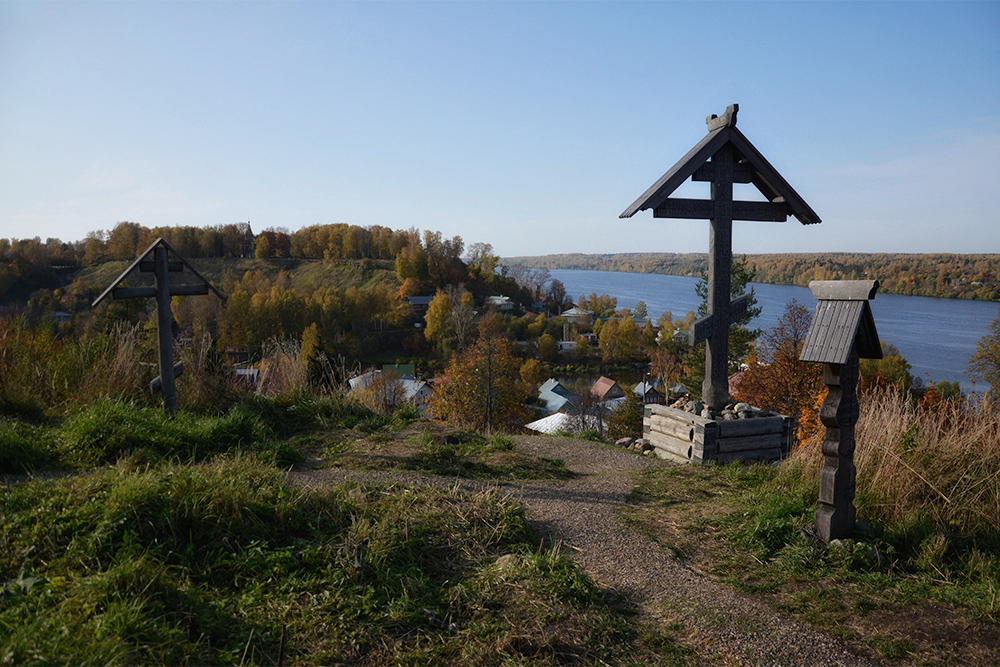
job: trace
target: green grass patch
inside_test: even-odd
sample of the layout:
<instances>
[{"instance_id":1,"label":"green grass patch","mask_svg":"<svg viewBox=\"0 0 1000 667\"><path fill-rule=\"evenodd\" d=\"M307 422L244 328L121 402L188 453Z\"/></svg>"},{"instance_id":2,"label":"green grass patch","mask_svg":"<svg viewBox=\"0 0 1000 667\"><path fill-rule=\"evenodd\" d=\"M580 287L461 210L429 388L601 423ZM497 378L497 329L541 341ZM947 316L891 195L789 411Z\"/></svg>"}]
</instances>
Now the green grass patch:
<instances>
[{"instance_id":1,"label":"green grass patch","mask_svg":"<svg viewBox=\"0 0 1000 667\"><path fill-rule=\"evenodd\" d=\"M220 417L200 416L182 413L171 419L158 409L115 400L100 400L70 415L54 433L64 459L76 465L91 466L113 463L123 457L133 457L140 463L171 459L186 461L202 460L218 453L234 451L253 452L269 457L282 467L293 465L299 460L299 454L292 448L275 440L273 432L262 418L246 406L236 406Z\"/></svg>"},{"instance_id":2,"label":"green grass patch","mask_svg":"<svg viewBox=\"0 0 1000 667\"><path fill-rule=\"evenodd\" d=\"M916 514L900 521L871 520L871 529L831 544L817 543L809 534L818 502L818 483L806 477L793 461L778 466L672 467L641 472L629 500L636 506L627 513L630 522L672 550L746 593L766 595L776 607L846 640L857 640L891 660L935 659L933 643L909 636L925 612L927 627L954 628L940 634L957 631L971 620L987 636L1000 637L1000 535L991 531L944 535L929 521ZM910 621L893 629L893 615L905 612ZM858 518L867 518L865 497L857 498ZM849 618L859 630L841 630L841 624Z\"/></svg>"},{"instance_id":3,"label":"green grass patch","mask_svg":"<svg viewBox=\"0 0 1000 667\"><path fill-rule=\"evenodd\" d=\"M137 469L124 462L83 475L21 484L5 491L0 501L0 631L3 662L110 664L494 664L638 663L689 664L689 653L664 635L632 623L634 609L601 591L562 553L539 548L519 507L497 492L465 493L455 489L345 486L305 491L288 486L281 471L252 457L240 456L185 466L167 463Z\"/></svg>"},{"instance_id":4,"label":"green grass patch","mask_svg":"<svg viewBox=\"0 0 1000 667\"><path fill-rule=\"evenodd\" d=\"M0 419L0 474L26 474L55 465L57 461L56 449L49 429L30 425L23 422Z\"/></svg>"},{"instance_id":5,"label":"green grass patch","mask_svg":"<svg viewBox=\"0 0 1000 667\"><path fill-rule=\"evenodd\" d=\"M446 438L443 443L437 441L428 433L416 437L417 450L413 456L401 460L400 467L428 472L439 475L475 479L566 479L574 476L562 460L528 455L519 452L511 437L500 435L488 439L472 431L468 431Z\"/></svg>"}]
</instances>

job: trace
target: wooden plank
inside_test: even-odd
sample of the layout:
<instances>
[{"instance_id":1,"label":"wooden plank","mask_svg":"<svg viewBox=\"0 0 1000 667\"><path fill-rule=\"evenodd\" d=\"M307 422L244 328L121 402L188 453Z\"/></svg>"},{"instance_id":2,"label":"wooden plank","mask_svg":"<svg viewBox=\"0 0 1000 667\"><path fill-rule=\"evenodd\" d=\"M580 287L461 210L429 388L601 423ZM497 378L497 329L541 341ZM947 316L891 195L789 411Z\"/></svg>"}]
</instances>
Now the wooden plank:
<instances>
[{"instance_id":1,"label":"wooden plank","mask_svg":"<svg viewBox=\"0 0 1000 667\"><path fill-rule=\"evenodd\" d=\"M732 216L733 220L768 222L783 222L787 221L789 207L785 203L763 202L734 200Z\"/></svg>"},{"instance_id":2,"label":"wooden plank","mask_svg":"<svg viewBox=\"0 0 1000 667\"><path fill-rule=\"evenodd\" d=\"M820 300L873 300L880 285L878 280L837 280L835 281L810 281L809 286L815 299Z\"/></svg>"},{"instance_id":3,"label":"wooden plank","mask_svg":"<svg viewBox=\"0 0 1000 667\"><path fill-rule=\"evenodd\" d=\"M736 129L726 127L714 132L710 132L683 157L675 164L620 215L622 219L631 217L640 210L657 207L699 168L713 156L720 147L729 141L730 133Z\"/></svg>"},{"instance_id":4,"label":"wooden plank","mask_svg":"<svg viewBox=\"0 0 1000 667\"><path fill-rule=\"evenodd\" d=\"M719 436L721 438L758 435L768 433L781 433L784 429L784 417L775 416L773 417L765 417L724 421L718 422Z\"/></svg>"},{"instance_id":5,"label":"wooden plank","mask_svg":"<svg viewBox=\"0 0 1000 667\"><path fill-rule=\"evenodd\" d=\"M652 416L649 425L652 432L674 437L689 443L694 441L696 427L666 420L662 417Z\"/></svg>"},{"instance_id":6,"label":"wooden plank","mask_svg":"<svg viewBox=\"0 0 1000 667\"><path fill-rule=\"evenodd\" d=\"M729 463L735 461L773 461L781 459L781 450L777 448L741 452L721 453L716 456L714 460L721 464Z\"/></svg>"},{"instance_id":7,"label":"wooden plank","mask_svg":"<svg viewBox=\"0 0 1000 667\"><path fill-rule=\"evenodd\" d=\"M651 413L663 416L670 417L683 422L704 427L717 423L713 420L704 418L700 416L675 408L664 405L656 404L649 404L648 407Z\"/></svg>"},{"instance_id":8,"label":"wooden plank","mask_svg":"<svg viewBox=\"0 0 1000 667\"><path fill-rule=\"evenodd\" d=\"M688 336L689 346L693 347L698 344L711 337L714 331L714 325L715 317L710 314L692 322L689 327Z\"/></svg>"},{"instance_id":9,"label":"wooden plank","mask_svg":"<svg viewBox=\"0 0 1000 667\"><path fill-rule=\"evenodd\" d=\"M748 309L748 295L743 295L730 302L730 322L733 323L737 322L745 317Z\"/></svg>"},{"instance_id":10,"label":"wooden plank","mask_svg":"<svg viewBox=\"0 0 1000 667\"><path fill-rule=\"evenodd\" d=\"M713 217L715 208L713 203L707 200L684 198L668 198L654 209L653 218L662 218L691 219L707 220Z\"/></svg>"},{"instance_id":11,"label":"wooden plank","mask_svg":"<svg viewBox=\"0 0 1000 667\"><path fill-rule=\"evenodd\" d=\"M180 296L207 295L209 292L209 285L205 284L198 284L194 285L169 285L169 292L170 296Z\"/></svg>"},{"instance_id":12,"label":"wooden plank","mask_svg":"<svg viewBox=\"0 0 1000 667\"><path fill-rule=\"evenodd\" d=\"M162 387L162 383L161 378L158 376L150 382L150 391L154 394L160 391ZM180 377L183 373L184 367L183 361L174 364L173 371L174 378Z\"/></svg>"},{"instance_id":13,"label":"wooden plank","mask_svg":"<svg viewBox=\"0 0 1000 667\"><path fill-rule=\"evenodd\" d=\"M716 441L718 453L749 451L749 450L781 448L787 437L781 433L769 433L759 435L728 438L720 438Z\"/></svg>"},{"instance_id":14,"label":"wooden plank","mask_svg":"<svg viewBox=\"0 0 1000 667\"><path fill-rule=\"evenodd\" d=\"M112 299L146 298L155 297L157 293L155 287L122 287L111 290Z\"/></svg>"},{"instance_id":15,"label":"wooden plank","mask_svg":"<svg viewBox=\"0 0 1000 667\"><path fill-rule=\"evenodd\" d=\"M165 243L156 247L154 251L157 317L158 353L161 384L160 392L164 411L172 417L177 413L176 389L174 374L172 324L171 298L169 293L168 250Z\"/></svg>"},{"instance_id":16,"label":"wooden plank","mask_svg":"<svg viewBox=\"0 0 1000 667\"><path fill-rule=\"evenodd\" d=\"M691 177L691 181L702 182L711 182L715 180L716 176L716 169L713 163L709 161L696 170ZM749 163L744 162L734 165L733 182L736 183L748 184L752 182L753 173Z\"/></svg>"},{"instance_id":17,"label":"wooden plank","mask_svg":"<svg viewBox=\"0 0 1000 667\"><path fill-rule=\"evenodd\" d=\"M773 201L778 197L783 197L790 208L792 213L803 224L814 224L822 222L820 218L745 136L738 128L731 126L729 140L740 154L750 162L755 173L753 183L764 195L769 201Z\"/></svg>"},{"instance_id":18,"label":"wooden plank","mask_svg":"<svg viewBox=\"0 0 1000 667\"><path fill-rule=\"evenodd\" d=\"M684 462L688 461L693 453L693 447L690 443L686 443L677 439L661 435L654 432L647 438L656 450L661 450L669 453L673 455Z\"/></svg>"}]
</instances>

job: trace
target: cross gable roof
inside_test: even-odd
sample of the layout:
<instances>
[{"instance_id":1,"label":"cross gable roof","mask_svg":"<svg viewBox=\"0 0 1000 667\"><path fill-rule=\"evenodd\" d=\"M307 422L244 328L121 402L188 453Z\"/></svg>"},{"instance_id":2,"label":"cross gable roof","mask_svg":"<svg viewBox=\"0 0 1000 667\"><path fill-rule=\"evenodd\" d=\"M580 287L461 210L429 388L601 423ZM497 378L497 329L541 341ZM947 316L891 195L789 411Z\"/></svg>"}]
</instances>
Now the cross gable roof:
<instances>
[{"instance_id":1,"label":"cross gable roof","mask_svg":"<svg viewBox=\"0 0 1000 667\"><path fill-rule=\"evenodd\" d=\"M725 144L731 144L734 150L734 160L750 168L750 181L770 203L785 203L786 215L793 215L803 224L813 224L821 222L820 218L735 125L737 105L732 105L728 113L729 118L727 124L709 122L710 132L621 214L620 218L629 218L639 211L660 206L684 182L707 163Z\"/></svg>"},{"instance_id":2,"label":"cross gable roof","mask_svg":"<svg viewBox=\"0 0 1000 667\"><path fill-rule=\"evenodd\" d=\"M115 279L92 303L92 307L96 306L117 288L127 278L138 269L144 271L149 271L147 267L143 266L143 262L152 260L153 251L160 246L164 247L167 251L168 257L172 256L182 265L175 270L185 268L191 272L200 282L196 284L205 286L225 302L225 296L197 271L162 238L158 238Z\"/></svg>"}]
</instances>

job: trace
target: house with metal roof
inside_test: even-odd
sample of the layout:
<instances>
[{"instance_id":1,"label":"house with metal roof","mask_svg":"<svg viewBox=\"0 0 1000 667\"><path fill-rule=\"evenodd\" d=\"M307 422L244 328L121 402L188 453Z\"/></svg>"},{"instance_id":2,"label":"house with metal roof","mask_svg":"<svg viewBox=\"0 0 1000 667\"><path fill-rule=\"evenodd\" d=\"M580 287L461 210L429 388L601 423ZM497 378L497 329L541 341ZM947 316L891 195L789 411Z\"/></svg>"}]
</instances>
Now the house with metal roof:
<instances>
[{"instance_id":1,"label":"house with metal roof","mask_svg":"<svg viewBox=\"0 0 1000 667\"><path fill-rule=\"evenodd\" d=\"M556 380L550 377L539 389L539 397L545 404L545 408L549 413L572 409L576 404L576 394L568 389Z\"/></svg>"},{"instance_id":2,"label":"house with metal roof","mask_svg":"<svg viewBox=\"0 0 1000 667\"><path fill-rule=\"evenodd\" d=\"M607 401L625 397L625 393L616 381L602 375L594 384L591 388L591 393L602 401Z\"/></svg>"}]
</instances>

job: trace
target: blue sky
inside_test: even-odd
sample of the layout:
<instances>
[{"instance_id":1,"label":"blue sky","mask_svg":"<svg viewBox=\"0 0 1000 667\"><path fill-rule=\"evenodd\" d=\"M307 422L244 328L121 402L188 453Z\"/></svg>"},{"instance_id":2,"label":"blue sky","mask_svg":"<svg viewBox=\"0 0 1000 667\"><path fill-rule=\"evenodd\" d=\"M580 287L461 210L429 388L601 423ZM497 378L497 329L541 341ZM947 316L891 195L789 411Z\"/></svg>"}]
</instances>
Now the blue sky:
<instances>
[{"instance_id":1,"label":"blue sky","mask_svg":"<svg viewBox=\"0 0 1000 667\"><path fill-rule=\"evenodd\" d=\"M705 116L740 103L739 127L823 219L822 225L735 223L735 252L1000 252L1000 3L686 3L562 2L444 3L0 2L0 236L77 239L125 220L156 225L211 225L250 220L255 230L338 222L433 230L491 244L502 255L566 252L705 252L708 222L653 220L649 210L623 222L618 215L703 136ZM683 186L687 196L707 196L707 185Z\"/></svg>"}]
</instances>

